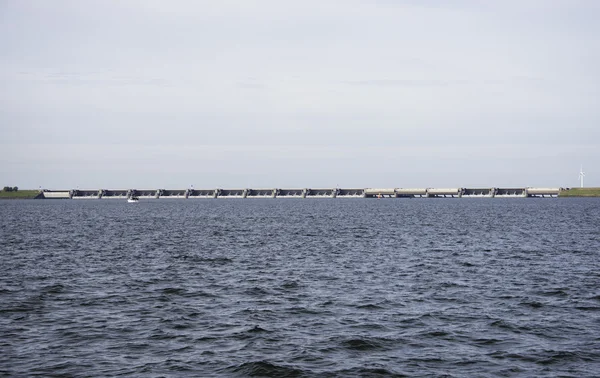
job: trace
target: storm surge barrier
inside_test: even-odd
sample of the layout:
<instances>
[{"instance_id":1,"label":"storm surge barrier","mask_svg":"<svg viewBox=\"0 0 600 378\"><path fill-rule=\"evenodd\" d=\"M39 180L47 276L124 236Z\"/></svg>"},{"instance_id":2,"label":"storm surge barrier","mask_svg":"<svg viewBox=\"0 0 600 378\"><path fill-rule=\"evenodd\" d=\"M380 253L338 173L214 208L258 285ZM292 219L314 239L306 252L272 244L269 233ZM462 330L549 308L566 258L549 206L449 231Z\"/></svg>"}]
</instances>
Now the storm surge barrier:
<instances>
[{"instance_id":1,"label":"storm surge barrier","mask_svg":"<svg viewBox=\"0 0 600 378\"><path fill-rule=\"evenodd\" d=\"M216 199L221 198L240 199L263 198L399 198L508 198L530 197L549 198L558 196L562 188L543 188L523 187L521 188L290 188L271 188L253 189L249 188L229 189L216 188L212 189L99 189L83 190L79 189L55 190L43 189L40 198L51 199L128 199L134 197L140 199Z\"/></svg>"}]
</instances>

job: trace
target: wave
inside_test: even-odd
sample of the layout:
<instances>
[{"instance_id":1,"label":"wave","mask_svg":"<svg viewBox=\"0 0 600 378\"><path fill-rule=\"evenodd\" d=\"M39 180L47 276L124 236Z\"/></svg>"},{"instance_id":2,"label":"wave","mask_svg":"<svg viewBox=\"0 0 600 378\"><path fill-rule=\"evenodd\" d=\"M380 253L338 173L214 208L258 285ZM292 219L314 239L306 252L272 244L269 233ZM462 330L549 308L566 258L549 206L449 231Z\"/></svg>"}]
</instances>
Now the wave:
<instances>
[{"instance_id":1,"label":"wave","mask_svg":"<svg viewBox=\"0 0 600 378\"><path fill-rule=\"evenodd\" d=\"M247 362L225 369L227 372L242 376L276 377L303 377L306 373L304 370L293 367L276 364L263 360L261 361Z\"/></svg>"}]
</instances>

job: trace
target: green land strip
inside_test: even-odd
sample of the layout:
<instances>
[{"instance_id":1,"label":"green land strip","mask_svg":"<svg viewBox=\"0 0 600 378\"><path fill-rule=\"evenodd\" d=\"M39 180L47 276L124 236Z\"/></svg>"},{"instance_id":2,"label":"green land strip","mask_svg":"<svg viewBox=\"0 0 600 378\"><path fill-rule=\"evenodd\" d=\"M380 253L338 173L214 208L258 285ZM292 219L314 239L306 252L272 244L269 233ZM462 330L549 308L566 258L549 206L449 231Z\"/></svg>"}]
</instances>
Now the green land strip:
<instances>
[{"instance_id":1,"label":"green land strip","mask_svg":"<svg viewBox=\"0 0 600 378\"><path fill-rule=\"evenodd\" d=\"M20 190L16 191L0 191L0 199L33 199L39 194L39 190Z\"/></svg>"},{"instance_id":2,"label":"green land strip","mask_svg":"<svg viewBox=\"0 0 600 378\"><path fill-rule=\"evenodd\" d=\"M600 187L591 187L589 188L576 188L564 189L560 191L559 197L600 197Z\"/></svg>"}]
</instances>

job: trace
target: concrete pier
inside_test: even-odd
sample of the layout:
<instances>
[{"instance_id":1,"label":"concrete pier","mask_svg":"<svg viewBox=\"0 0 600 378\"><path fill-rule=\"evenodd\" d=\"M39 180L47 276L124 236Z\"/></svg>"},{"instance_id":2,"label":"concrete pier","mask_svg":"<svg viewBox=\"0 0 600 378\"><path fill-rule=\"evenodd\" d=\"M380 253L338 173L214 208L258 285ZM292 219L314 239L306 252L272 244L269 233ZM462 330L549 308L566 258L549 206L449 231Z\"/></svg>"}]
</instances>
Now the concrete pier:
<instances>
[{"instance_id":1,"label":"concrete pier","mask_svg":"<svg viewBox=\"0 0 600 378\"><path fill-rule=\"evenodd\" d=\"M143 199L203 199L228 198L232 199L263 198L424 198L511 198L526 197L549 198L558 196L562 188L533 188L529 187L515 188L491 188L351 188L277 188L203 189L100 189L42 190L43 198L50 199L126 199L132 197Z\"/></svg>"}]
</instances>

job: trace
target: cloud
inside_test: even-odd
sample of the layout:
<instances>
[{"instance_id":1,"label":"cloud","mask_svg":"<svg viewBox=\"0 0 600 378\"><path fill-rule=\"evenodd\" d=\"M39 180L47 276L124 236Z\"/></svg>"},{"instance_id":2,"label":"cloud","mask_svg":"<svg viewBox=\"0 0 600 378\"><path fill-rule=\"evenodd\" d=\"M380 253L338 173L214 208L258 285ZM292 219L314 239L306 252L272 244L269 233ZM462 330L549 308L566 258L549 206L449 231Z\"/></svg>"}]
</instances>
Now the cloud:
<instances>
[{"instance_id":1,"label":"cloud","mask_svg":"<svg viewBox=\"0 0 600 378\"><path fill-rule=\"evenodd\" d=\"M387 181L388 175L406 172L417 182L422 178L445 177L451 169L458 181L471 179L470 171L485 171L507 178L507 168L502 163L510 151L510 167L515 177L526 178L532 164L544 164L540 178L552 184L552 168L600 160L599 129L598 93L600 52L598 45L600 6L594 1L497 1L312 1L302 2L176 1L137 1L121 2L100 1L44 3L4 2L0 14L0 142L4 148L16 148L29 159L5 161L16 186L34 185L39 175L53 176L62 164L80 180L110 181L119 164L103 164L95 155L117 151L121 160L139 161L145 168L126 178L153 184L152 166L175 183L198 170L185 165L186 158L194 161L194 145L203 159L220 156L211 167L213 180L251 180L253 172L289 182L296 173L301 180L322 183L342 171L351 182L353 165L357 181ZM60 153L67 156L55 165L35 163ZM95 172L85 170L88 150ZM170 167L180 175L169 175L169 161L179 162ZM70 162L68 156L80 156L79 162Z\"/></svg>"},{"instance_id":2,"label":"cloud","mask_svg":"<svg viewBox=\"0 0 600 378\"><path fill-rule=\"evenodd\" d=\"M374 79L370 80L350 80L343 82L350 85L383 87L443 87L468 84L470 82L466 80L429 80L407 79Z\"/></svg>"}]
</instances>

